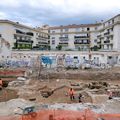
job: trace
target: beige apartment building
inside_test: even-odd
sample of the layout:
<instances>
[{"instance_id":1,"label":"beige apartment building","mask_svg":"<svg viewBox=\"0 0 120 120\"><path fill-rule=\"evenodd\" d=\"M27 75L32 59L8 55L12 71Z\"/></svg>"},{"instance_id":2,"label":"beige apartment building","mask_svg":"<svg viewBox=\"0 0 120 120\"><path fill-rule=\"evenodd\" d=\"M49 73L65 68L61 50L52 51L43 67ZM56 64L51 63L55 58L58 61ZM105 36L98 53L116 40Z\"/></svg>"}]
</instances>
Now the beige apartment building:
<instances>
[{"instance_id":1,"label":"beige apartment building","mask_svg":"<svg viewBox=\"0 0 120 120\"><path fill-rule=\"evenodd\" d=\"M91 50L96 51L96 50L103 51L120 51L120 15L118 15L104 22L102 20L100 23L92 24L83 24L77 25L75 24L63 26L64 25L59 26L49 27L46 25L42 27L42 30L50 34L50 45L52 50L56 50L59 47L61 47L62 50L72 50L87 51Z\"/></svg>"},{"instance_id":2,"label":"beige apartment building","mask_svg":"<svg viewBox=\"0 0 120 120\"><path fill-rule=\"evenodd\" d=\"M96 38L97 34L96 30L98 29L98 25L100 24L89 24L83 25L85 24L78 25L72 24L74 25L60 26L56 27L52 27L48 28L50 29L50 44L52 49L56 49L56 47L60 46L58 45L62 46L63 51L64 50L76 50L85 51L89 50L91 46L94 46L94 43L91 41L94 40Z\"/></svg>"},{"instance_id":3,"label":"beige apartment building","mask_svg":"<svg viewBox=\"0 0 120 120\"><path fill-rule=\"evenodd\" d=\"M10 48L13 49L24 50L22 49L26 50L24 49L30 50L32 49L43 50L45 49L46 51L49 47L48 38L49 37L48 33L42 32L37 29L24 25L21 24L17 22L13 22L8 20L0 20L0 36L4 39L10 43Z\"/></svg>"},{"instance_id":4,"label":"beige apartment building","mask_svg":"<svg viewBox=\"0 0 120 120\"><path fill-rule=\"evenodd\" d=\"M98 28L98 34L96 40L97 38L97 43L100 48L100 50L107 51L120 51L120 14L106 21L101 23L101 24Z\"/></svg>"},{"instance_id":5,"label":"beige apartment building","mask_svg":"<svg viewBox=\"0 0 120 120\"><path fill-rule=\"evenodd\" d=\"M47 49L56 50L60 50L58 49L67 50L87 51L93 50L94 51L120 51L120 15L118 15L106 21L98 23L92 24L82 24L78 25L74 24L70 25L52 26L44 25L41 29L40 27L34 28L24 25L20 24L20 23L7 20L0 20L0 37L1 37L10 43L10 48L14 49L23 50L27 49L28 50L49 50Z\"/></svg>"}]
</instances>

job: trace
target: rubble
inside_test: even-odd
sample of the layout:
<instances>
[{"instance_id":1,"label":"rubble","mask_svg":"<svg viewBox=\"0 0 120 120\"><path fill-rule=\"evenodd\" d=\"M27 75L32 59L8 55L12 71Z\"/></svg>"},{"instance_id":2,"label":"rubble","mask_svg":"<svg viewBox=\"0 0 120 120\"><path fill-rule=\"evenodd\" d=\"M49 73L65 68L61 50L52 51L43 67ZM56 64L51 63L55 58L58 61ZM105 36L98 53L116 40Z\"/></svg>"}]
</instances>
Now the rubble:
<instances>
[{"instance_id":1,"label":"rubble","mask_svg":"<svg viewBox=\"0 0 120 120\"><path fill-rule=\"evenodd\" d=\"M0 105L0 116L7 115L5 116L11 115L15 115L16 113L18 114L22 114L23 111L20 111L22 110L18 108L22 108L30 107L34 106L35 107L35 111L42 110L66 110L79 111L83 110L88 109L88 108L97 113L119 113L120 111L119 107L118 109L117 106L117 104L120 108L120 99L114 99L111 101L108 100L108 101L103 104L100 105L98 104L84 103L86 104L79 103L75 103L71 104L63 103L47 104L41 104L28 101L18 98L20 99L14 99L7 102L1 102Z\"/></svg>"}]
</instances>

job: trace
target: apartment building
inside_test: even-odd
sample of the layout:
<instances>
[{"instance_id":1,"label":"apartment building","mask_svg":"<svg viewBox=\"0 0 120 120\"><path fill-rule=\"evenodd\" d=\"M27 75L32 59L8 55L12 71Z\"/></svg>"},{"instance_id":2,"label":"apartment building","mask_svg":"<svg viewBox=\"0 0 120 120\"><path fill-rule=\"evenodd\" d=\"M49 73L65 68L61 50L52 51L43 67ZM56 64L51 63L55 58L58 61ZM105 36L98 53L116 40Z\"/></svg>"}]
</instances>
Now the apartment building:
<instances>
[{"instance_id":1,"label":"apartment building","mask_svg":"<svg viewBox=\"0 0 120 120\"><path fill-rule=\"evenodd\" d=\"M94 41L97 35L97 32L96 31L98 28L99 23L95 23L97 24L87 24L75 25L75 24L64 26L51 27L49 28L50 34L50 43L51 49L55 49L59 46L63 46L61 48L64 50L73 50L88 51L92 45L93 47L95 43L90 41Z\"/></svg>"},{"instance_id":2,"label":"apartment building","mask_svg":"<svg viewBox=\"0 0 120 120\"><path fill-rule=\"evenodd\" d=\"M10 45L10 44L1 37L0 38L0 62L2 59L6 59L10 57L11 56Z\"/></svg>"},{"instance_id":3,"label":"apartment building","mask_svg":"<svg viewBox=\"0 0 120 120\"><path fill-rule=\"evenodd\" d=\"M120 15L118 15L104 22L102 20L100 23L92 24L85 24L77 25L75 24L63 26L64 25L52 27L48 27L47 25L43 26L42 29L43 31L49 33L50 35L50 45L52 50L57 50L55 49L59 48L63 50L72 50L87 51L91 50L96 51L96 50L105 51L120 51Z\"/></svg>"},{"instance_id":4,"label":"apartment building","mask_svg":"<svg viewBox=\"0 0 120 120\"><path fill-rule=\"evenodd\" d=\"M101 24L98 28L98 34L96 40L97 38L97 43L100 48L100 50L105 51L120 51L120 14L106 21L101 23Z\"/></svg>"},{"instance_id":5,"label":"apartment building","mask_svg":"<svg viewBox=\"0 0 120 120\"><path fill-rule=\"evenodd\" d=\"M42 32L37 29L24 25L20 24L20 23L7 20L0 20L0 36L4 39L10 43L10 48L13 49L20 49L18 50L25 49L48 49L49 44L48 43L48 36L50 36L46 33Z\"/></svg>"}]
</instances>

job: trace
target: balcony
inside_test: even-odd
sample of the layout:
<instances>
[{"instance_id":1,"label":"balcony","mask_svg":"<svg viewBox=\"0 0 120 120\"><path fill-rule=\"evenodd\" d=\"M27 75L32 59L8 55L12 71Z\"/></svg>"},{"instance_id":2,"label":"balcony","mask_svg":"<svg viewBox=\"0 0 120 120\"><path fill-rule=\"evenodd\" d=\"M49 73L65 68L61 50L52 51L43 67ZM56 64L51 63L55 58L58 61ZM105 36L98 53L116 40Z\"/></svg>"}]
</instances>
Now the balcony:
<instances>
[{"instance_id":1,"label":"balcony","mask_svg":"<svg viewBox=\"0 0 120 120\"><path fill-rule=\"evenodd\" d=\"M89 38L91 36L74 36L74 39L79 38Z\"/></svg>"},{"instance_id":2,"label":"balcony","mask_svg":"<svg viewBox=\"0 0 120 120\"><path fill-rule=\"evenodd\" d=\"M26 35L33 36L35 35L31 32L27 32Z\"/></svg>"},{"instance_id":3,"label":"balcony","mask_svg":"<svg viewBox=\"0 0 120 120\"><path fill-rule=\"evenodd\" d=\"M31 32L26 32L26 33L20 30L16 29L16 34L25 35L29 36L33 36L35 35Z\"/></svg>"},{"instance_id":4,"label":"balcony","mask_svg":"<svg viewBox=\"0 0 120 120\"><path fill-rule=\"evenodd\" d=\"M106 40L106 41L103 42L105 43L110 43L110 40Z\"/></svg>"},{"instance_id":5,"label":"balcony","mask_svg":"<svg viewBox=\"0 0 120 120\"><path fill-rule=\"evenodd\" d=\"M102 36L100 35L96 36L99 38Z\"/></svg>"},{"instance_id":6,"label":"balcony","mask_svg":"<svg viewBox=\"0 0 120 120\"><path fill-rule=\"evenodd\" d=\"M68 45L68 42L59 42L59 45Z\"/></svg>"},{"instance_id":7,"label":"balcony","mask_svg":"<svg viewBox=\"0 0 120 120\"><path fill-rule=\"evenodd\" d=\"M44 37L39 35L38 38L47 39L50 37Z\"/></svg>"},{"instance_id":8,"label":"balcony","mask_svg":"<svg viewBox=\"0 0 120 120\"><path fill-rule=\"evenodd\" d=\"M111 34L109 33L111 32L108 32L104 33L104 36Z\"/></svg>"},{"instance_id":9,"label":"balcony","mask_svg":"<svg viewBox=\"0 0 120 120\"><path fill-rule=\"evenodd\" d=\"M84 40L80 41L74 41L74 44L89 44L89 43L88 39L87 41L82 41Z\"/></svg>"},{"instance_id":10,"label":"balcony","mask_svg":"<svg viewBox=\"0 0 120 120\"><path fill-rule=\"evenodd\" d=\"M98 41L97 44L101 44L101 41Z\"/></svg>"},{"instance_id":11,"label":"balcony","mask_svg":"<svg viewBox=\"0 0 120 120\"><path fill-rule=\"evenodd\" d=\"M69 41L69 38L67 37L59 37L59 39L61 42L64 41Z\"/></svg>"},{"instance_id":12,"label":"balcony","mask_svg":"<svg viewBox=\"0 0 120 120\"><path fill-rule=\"evenodd\" d=\"M47 42L38 42L38 44L43 45L43 44L46 45L49 43Z\"/></svg>"},{"instance_id":13,"label":"balcony","mask_svg":"<svg viewBox=\"0 0 120 120\"><path fill-rule=\"evenodd\" d=\"M31 40L18 40L15 42L19 42L22 43L20 42L25 43L31 43L32 45L33 41Z\"/></svg>"}]
</instances>

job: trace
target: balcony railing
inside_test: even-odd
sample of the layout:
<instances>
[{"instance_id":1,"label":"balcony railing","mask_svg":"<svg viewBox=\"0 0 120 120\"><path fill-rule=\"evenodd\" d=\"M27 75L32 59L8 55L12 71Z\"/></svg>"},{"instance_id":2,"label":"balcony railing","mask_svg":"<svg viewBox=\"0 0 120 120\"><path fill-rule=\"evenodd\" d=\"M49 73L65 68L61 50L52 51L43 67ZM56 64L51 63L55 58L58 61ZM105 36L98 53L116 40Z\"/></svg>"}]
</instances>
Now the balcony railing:
<instances>
[{"instance_id":1,"label":"balcony railing","mask_svg":"<svg viewBox=\"0 0 120 120\"><path fill-rule=\"evenodd\" d=\"M104 33L104 35L109 35L110 33L111 32L108 32Z\"/></svg>"},{"instance_id":2,"label":"balcony railing","mask_svg":"<svg viewBox=\"0 0 120 120\"><path fill-rule=\"evenodd\" d=\"M29 43L33 43L33 41L31 40L18 40L15 42L22 42L25 43L23 42Z\"/></svg>"},{"instance_id":3,"label":"balcony railing","mask_svg":"<svg viewBox=\"0 0 120 120\"><path fill-rule=\"evenodd\" d=\"M64 41L69 41L69 38L67 37L59 37L59 39L61 42Z\"/></svg>"},{"instance_id":4,"label":"balcony railing","mask_svg":"<svg viewBox=\"0 0 120 120\"><path fill-rule=\"evenodd\" d=\"M74 38L89 38L89 36L74 36Z\"/></svg>"},{"instance_id":5,"label":"balcony railing","mask_svg":"<svg viewBox=\"0 0 120 120\"><path fill-rule=\"evenodd\" d=\"M74 44L89 44L89 42L74 42Z\"/></svg>"},{"instance_id":6,"label":"balcony railing","mask_svg":"<svg viewBox=\"0 0 120 120\"><path fill-rule=\"evenodd\" d=\"M48 44L48 42L38 42L38 44Z\"/></svg>"},{"instance_id":7,"label":"balcony railing","mask_svg":"<svg viewBox=\"0 0 120 120\"><path fill-rule=\"evenodd\" d=\"M97 44L101 44L101 41L98 41Z\"/></svg>"},{"instance_id":8,"label":"balcony railing","mask_svg":"<svg viewBox=\"0 0 120 120\"><path fill-rule=\"evenodd\" d=\"M26 33L20 30L16 29L16 33L19 34L31 36L33 36L35 35L31 32L26 32Z\"/></svg>"},{"instance_id":9,"label":"balcony railing","mask_svg":"<svg viewBox=\"0 0 120 120\"><path fill-rule=\"evenodd\" d=\"M44 37L39 35L38 38L48 39L50 37Z\"/></svg>"},{"instance_id":10,"label":"balcony railing","mask_svg":"<svg viewBox=\"0 0 120 120\"><path fill-rule=\"evenodd\" d=\"M99 38L102 36L100 35L96 36Z\"/></svg>"},{"instance_id":11,"label":"balcony railing","mask_svg":"<svg viewBox=\"0 0 120 120\"><path fill-rule=\"evenodd\" d=\"M59 42L60 45L68 45L68 42Z\"/></svg>"},{"instance_id":12,"label":"balcony railing","mask_svg":"<svg viewBox=\"0 0 120 120\"><path fill-rule=\"evenodd\" d=\"M75 39L74 44L89 44L91 42L88 40L84 41L86 40L76 40Z\"/></svg>"},{"instance_id":13,"label":"balcony railing","mask_svg":"<svg viewBox=\"0 0 120 120\"><path fill-rule=\"evenodd\" d=\"M106 40L106 41L103 42L105 43L110 43L110 40Z\"/></svg>"}]
</instances>

